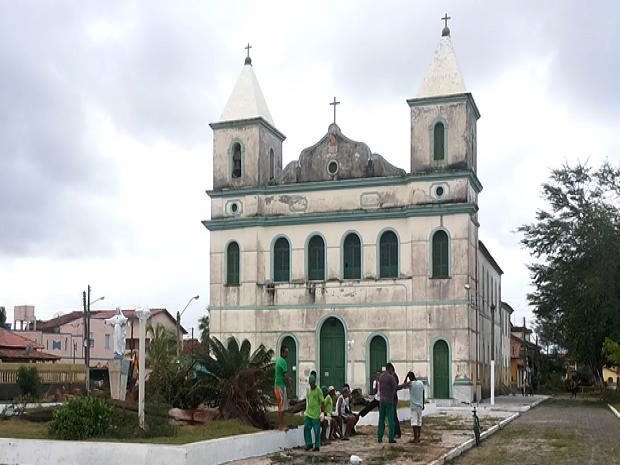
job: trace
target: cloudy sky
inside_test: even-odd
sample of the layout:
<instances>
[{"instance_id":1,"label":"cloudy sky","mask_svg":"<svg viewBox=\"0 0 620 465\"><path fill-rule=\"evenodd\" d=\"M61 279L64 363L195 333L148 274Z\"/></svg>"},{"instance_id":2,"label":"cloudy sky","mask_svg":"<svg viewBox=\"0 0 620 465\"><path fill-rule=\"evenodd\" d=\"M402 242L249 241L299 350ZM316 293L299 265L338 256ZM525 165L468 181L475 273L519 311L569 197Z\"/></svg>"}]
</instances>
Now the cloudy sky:
<instances>
[{"instance_id":1,"label":"cloudy sky","mask_svg":"<svg viewBox=\"0 0 620 465\"><path fill-rule=\"evenodd\" d=\"M199 221L209 217L209 201L204 191L211 186L212 133L208 125L219 117L242 66L247 42L251 42L254 67L278 129L288 136L284 146L285 164L324 135L331 118L330 100L336 95L340 101L338 122L346 136L363 141L397 165L409 170L409 110L405 100L415 96L439 40L444 12L450 13L452 37L466 84L483 115L478 124L478 175L485 187L480 197L480 235L504 270L502 298L512 304L519 319L530 315L525 296L528 290L527 253L519 247L518 226L533 219L541 186L551 168L581 160L597 166L602 160L620 160L620 71L618 25L620 2L533 1L489 2L346 1L278 2L194 1L146 2L0 1L0 304L8 308L11 322L13 305L35 304L39 319L79 308L82 290L91 283L94 297L107 296L96 308L147 306L179 310L193 294L202 296L184 314L185 327L195 326L208 302L208 233Z\"/></svg>"}]
</instances>

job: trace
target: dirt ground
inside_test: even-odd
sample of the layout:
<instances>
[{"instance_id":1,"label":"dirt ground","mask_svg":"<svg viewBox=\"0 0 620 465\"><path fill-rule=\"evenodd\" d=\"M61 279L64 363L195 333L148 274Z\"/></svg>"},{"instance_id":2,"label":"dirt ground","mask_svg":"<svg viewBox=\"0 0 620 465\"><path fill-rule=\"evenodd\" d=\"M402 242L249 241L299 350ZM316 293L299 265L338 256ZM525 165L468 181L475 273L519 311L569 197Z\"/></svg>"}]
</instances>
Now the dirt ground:
<instances>
[{"instance_id":1,"label":"dirt ground","mask_svg":"<svg viewBox=\"0 0 620 465\"><path fill-rule=\"evenodd\" d=\"M346 464L350 463L350 457L354 454L363 459L363 465L386 465L393 464L412 465L425 464L435 459L473 436L471 418L445 415L440 414L432 417L424 417L421 443L416 444L408 442L413 438L409 422L401 422L401 428L404 436L394 444L387 444L387 427L384 443L377 443L376 432L376 427L370 426L357 427L358 433L348 441L333 441L327 445L322 445L320 452L305 452L302 448L292 449L262 457L233 462L236 465L266 465L283 464L298 465L318 463L326 465ZM480 421L484 430L500 420L496 418L485 418Z\"/></svg>"},{"instance_id":2,"label":"dirt ground","mask_svg":"<svg viewBox=\"0 0 620 465\"><path fill-rule=\"evenodd\" d=\"M450 465L490 465L494 464L515 465L592 465L599 464L603 465L620 464L620 420L613 415L603 401L561 398L548 400L537 407L524 414L504 429L482 443L480 448L473 448L462 456L454 460Z\"/></svg>"}]
</instances>

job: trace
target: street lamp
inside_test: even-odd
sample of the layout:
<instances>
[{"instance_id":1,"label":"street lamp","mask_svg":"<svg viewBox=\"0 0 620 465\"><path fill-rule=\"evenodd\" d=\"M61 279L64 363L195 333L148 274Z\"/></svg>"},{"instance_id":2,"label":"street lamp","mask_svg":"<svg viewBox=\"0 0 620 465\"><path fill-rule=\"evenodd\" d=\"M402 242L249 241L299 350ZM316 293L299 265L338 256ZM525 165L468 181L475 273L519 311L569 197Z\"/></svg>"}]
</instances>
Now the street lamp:
<instances>
[{"instance_id":1,"label":"street lamp","mask_svg":"<svg viewBox=\"0 0 620 465\"><path fill-rule=\"evenodd\" d=\"M199 294L190 298L185 306L181 312L177 311L176 318L177 343L177 359L180 358L182 347L181 325L180 323L182 314L183 314L193 300L199 300Z\"/></svg>"}]
</instances>

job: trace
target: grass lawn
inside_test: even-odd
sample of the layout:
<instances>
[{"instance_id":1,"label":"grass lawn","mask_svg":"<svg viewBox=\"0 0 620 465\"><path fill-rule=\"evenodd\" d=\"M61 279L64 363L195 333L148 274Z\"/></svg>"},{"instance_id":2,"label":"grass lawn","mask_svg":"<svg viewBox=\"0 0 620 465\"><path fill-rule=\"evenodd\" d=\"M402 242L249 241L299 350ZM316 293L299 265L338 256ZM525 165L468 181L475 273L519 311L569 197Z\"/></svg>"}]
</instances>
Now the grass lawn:
<instances>
[{"instance_id":1,"label":"grass lawn","mask_svg":"<svg viewBox=\"0 0 620 465\"><path fill-rule=\"evenodd\" d=\"M93 441L114 442L151 443L156 444L183 444L242 434L253 433L261 431L257 428L237 420L218 420L199 425L192 425L180 427L176 435L168 437L159 437L124 439L102 437L89 440ZM16 418L12 418L0 421L0 437L22 439L53 439L48 436L48 422L33 422ZM303 417L299 415L285 415L285 423L290 426L298 426L303 424ZM268 413L268 418L272 423L277 424L277 412Z\"/></svg>"},{"instance_id":2,"label":"grass lawn","mask_svg":"<svg viewBox=\"0 0 620 465\"><path fill-rule=\"evenodd\" d=\"M617 411L620 412L620 403L615 403L613 404L612 404Z\"/></svg>"}]
</instances>

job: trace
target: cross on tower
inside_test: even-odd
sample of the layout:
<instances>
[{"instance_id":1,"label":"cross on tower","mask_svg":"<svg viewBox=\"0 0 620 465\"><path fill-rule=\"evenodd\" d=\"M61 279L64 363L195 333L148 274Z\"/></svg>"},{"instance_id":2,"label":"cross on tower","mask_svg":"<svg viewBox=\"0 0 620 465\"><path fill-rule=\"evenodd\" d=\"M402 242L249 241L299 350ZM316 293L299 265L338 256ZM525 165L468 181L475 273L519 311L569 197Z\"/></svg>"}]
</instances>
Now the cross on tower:
<instances>
[{"instance_id":1,"label":"cross on tower","mask_svg":"<svg viewBox=\"0 0 620 465\"><path fill-rule=\"evenodd\" d=\"M440 18L445 22L445 26L447 29L448 25L448 20L449 20L452 18L448 16L446 12L445 15L443 18Z\"/></svg>"},{"instance_id":2,"label":"cross on tower","mask_svg":"<svg viewBox=\"0 0 620 465\"><path fill-rule=\"evenodd\" d=\"M334 124L336 124L336 105L340 104L340 102L336 100L336 97L334 96L333 102L332 102L328 105L333 106L334 112Z\"/></svg>"},{"instance_id":3,"label":"cross on tower","mask_svg":"<svg viewBox=\"0 0 620 465\"><path fill-rule=\"evenodd\" d=\"M248 43L246 47L244 47L247 51L247 56L245 59L245 64L250 64L251 66L250 49L253 47Z\"/></svg>"}]
</instances>

